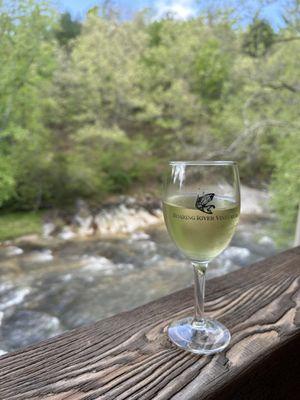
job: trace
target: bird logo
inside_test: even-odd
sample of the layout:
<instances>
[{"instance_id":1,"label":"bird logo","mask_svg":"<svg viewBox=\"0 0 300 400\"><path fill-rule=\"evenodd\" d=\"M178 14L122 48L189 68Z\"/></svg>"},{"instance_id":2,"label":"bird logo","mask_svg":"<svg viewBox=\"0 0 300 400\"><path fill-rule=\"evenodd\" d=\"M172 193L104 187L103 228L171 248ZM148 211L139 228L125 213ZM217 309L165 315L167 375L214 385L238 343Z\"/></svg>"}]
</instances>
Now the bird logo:
<instances>
[{"instance_id":1,"label":"bird logo","mask_svg":"<svg viewBox=\"0 0 300 400\"><path fill-rule=\"evenodd\" d=\"M195 203L195 207L199 210L207 214L213 214L212 210L215 209L215 205L211 204L212 205L207 204L210 203L213 199L215 195L214 193L209 193L201 196L197 194L197 198Z\"/></svg>"}]
</instances>

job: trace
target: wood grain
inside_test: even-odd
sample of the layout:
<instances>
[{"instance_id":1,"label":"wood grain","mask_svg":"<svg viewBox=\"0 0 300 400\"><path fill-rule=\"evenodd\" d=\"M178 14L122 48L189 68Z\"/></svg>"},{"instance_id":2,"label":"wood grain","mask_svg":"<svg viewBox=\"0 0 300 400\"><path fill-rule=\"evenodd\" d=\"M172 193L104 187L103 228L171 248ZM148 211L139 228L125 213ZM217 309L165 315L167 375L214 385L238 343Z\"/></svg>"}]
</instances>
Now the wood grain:
<instances>
[{"instance_id":1,"label":"wood grain","mask_svg":"<svg viewBox=\"0 0 300 400\"><path fill-rule=\"evenodd\" d=\"M180 350L171 344L166 336L166 327L170 321L192 313L193 299L192 288L180 291L129 312L122 313L87 327L71 331L57 337L0 358L0 400L21 400L32 399L61 400L124 399L224 400L273 399L291 400L300 398L300 310L296 308L299 300L300 248L295 248L247 268L207 282L206 311L229 327L232 334L231 344L226 351L214 356L196 356Z\"/></svg>"}]
</instances>

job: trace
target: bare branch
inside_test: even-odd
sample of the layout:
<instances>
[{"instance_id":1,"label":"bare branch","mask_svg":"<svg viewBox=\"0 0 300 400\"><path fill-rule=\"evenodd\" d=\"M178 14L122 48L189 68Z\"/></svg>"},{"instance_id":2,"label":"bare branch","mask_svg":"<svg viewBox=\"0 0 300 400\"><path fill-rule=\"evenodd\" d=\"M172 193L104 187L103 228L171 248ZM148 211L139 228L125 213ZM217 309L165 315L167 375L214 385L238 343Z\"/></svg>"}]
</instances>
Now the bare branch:
<instances>
[{"instance_id":1,"label":"bare branch","mask_svg":"<svg viewBox=\"0 0 300 400\"><path fill-rule=\"evenodd\" d=\"M275 43L288 42L298 40L300 40L300 36L294 36L296 37L291 37L278 39L273 42Z\"/></svg>"},{"instance_id":2,"label":"bare branch","mask_svg":"<svg viewBox=\"0 0 300 400\"><path fill-rule=\"evenodd\" d=\"M285 126L289 124L286 122L274 120L263 120L265 121L260 121L254 124L250 127L246 127L246 129L239 134L236 138L226 149L222 151L218 150L207 154L208 159L210 159L221 155L225 155L235 153L237 149L243 147L248 143L250 139L253 140L256 135L257 135L259 131L263 130L268 127L277 126Z\"/></svg>"},{"instance_id":3,"label":"bare branch","mask_svg":"<svg viewBox=\"0 0 300 400\"><path fill-rule=\"evenodd\" d=\"M296 93L300 92L300 87L296 87L291 85L284 82L280 82L279 84L271 83L267 83L263 84L263 87L266 87L271 88L276 90L281 89L285 89L290 91L294 93Z\"/></svg>"},{"instance_id":4,"label":"bare branch","mask_svg":"<svg viewBox=\"0 0 300 400\"><path fill-rule=\"evenodd\" d=\"M246 100L242 109L243 122L246 129L247 128L248 128L250 124L250 121L248 117L247 116L247 111L250 106L251 106L253 101L261 95L261 91L256 91Z\"/></svg>"}]
</instances>

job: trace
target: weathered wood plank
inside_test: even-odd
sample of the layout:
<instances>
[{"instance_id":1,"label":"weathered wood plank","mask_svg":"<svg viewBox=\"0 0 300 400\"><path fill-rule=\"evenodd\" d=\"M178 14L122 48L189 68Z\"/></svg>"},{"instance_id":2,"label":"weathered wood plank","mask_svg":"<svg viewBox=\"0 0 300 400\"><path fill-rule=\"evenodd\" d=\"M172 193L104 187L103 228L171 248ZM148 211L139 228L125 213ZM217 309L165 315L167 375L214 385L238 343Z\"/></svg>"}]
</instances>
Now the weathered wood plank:
<instances>
[{"instance_id":1,"label":"weathered wood plank","mask_svg":"<svg viewBox=\"0 0 300 400\"><path fill-rule=\"evenodd\" d=\"M226 352L213 356L196 356L179 350L168 341L165 331L170 320L192 313L193 293L191 288L180 291L129 312L122 313L87 327L68 332L60 336L0 358L0 400L47 399L51 400L134 399L180 400L191 399L220 400L273 399L292 400L300 397L300 311L296 305L299 298L300 248L295 248L247 268L210 281L207 285L206 310L211 315L219 319L229 327L232 333L232 341Z\"/></svg>"}]
</instances>

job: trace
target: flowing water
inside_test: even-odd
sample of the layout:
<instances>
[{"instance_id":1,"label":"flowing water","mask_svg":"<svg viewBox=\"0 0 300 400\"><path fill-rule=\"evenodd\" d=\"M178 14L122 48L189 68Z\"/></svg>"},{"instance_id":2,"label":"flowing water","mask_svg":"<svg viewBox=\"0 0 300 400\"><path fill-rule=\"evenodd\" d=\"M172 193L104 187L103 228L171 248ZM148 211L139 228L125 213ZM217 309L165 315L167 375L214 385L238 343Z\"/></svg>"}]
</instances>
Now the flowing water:
<instances>
[{"instance_id":1,"label":"flowing water","mask_svg":"<svg viewBox=\"0 0 300 400\"><path fill-rule=\"evenodd\" d=\"M0 321L1 327L0 354L26 346L30 344L56 335L66 330L86 324L123 311L128 310L191 284L193 275L190 265L171 242L162 223L145 229L108 238L73 239L69 240L55 239L33 244L24 243L2 247L0 251ZM212 262L208 270L208 279L244 267L254 262L271 255L279 251L270 237L271 220L262 220L254 217L241 222L229 247Z\"/></svg>"}]
</instances>

